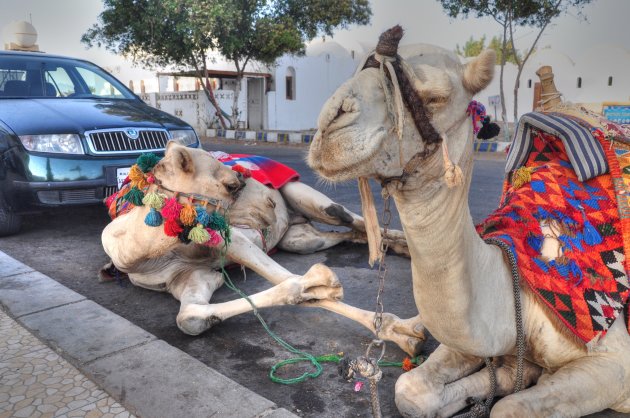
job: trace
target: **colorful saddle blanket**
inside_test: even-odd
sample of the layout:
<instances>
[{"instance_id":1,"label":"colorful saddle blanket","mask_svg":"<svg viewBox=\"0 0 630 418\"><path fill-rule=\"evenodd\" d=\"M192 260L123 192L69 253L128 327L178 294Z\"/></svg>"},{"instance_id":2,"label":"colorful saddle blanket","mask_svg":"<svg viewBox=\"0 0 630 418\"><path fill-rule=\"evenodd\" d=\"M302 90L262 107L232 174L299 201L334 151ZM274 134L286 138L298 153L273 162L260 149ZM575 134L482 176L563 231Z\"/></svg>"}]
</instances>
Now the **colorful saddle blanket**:
<instances>
[{"instance_id":1,"label":"colorful saddle blanket","mask_svg":"<svg viewBox=\"0 0 630 418\"><path fill-rule=\"evenodd\" d=\"M614 144L622 147L615 149L597 131L593 136L599 141L606 156L610 172L580 183L561 138L533 128L530 152L523 167L510 173L506 180L499 208L476 228L483 238L501 241L514 254L520 275L530 288L557 316L577 336L587 343L595 341L606 333L614 321L625 310L630 292L626 255L630 242L630 212L628 202L630 179L623 178L630 161L623 162L630 154L621 144ZM545 238L557 240L562 251L553 259L543 257L541 251ZM559 233L543 236L541 225L553 224ZM620 171L620 162L625 166L624 171Z\"/></svg>"},{"instance_id":2,"label":"colorful saddle blanket","mask_svg":"<svg viewBox=\"0 0 630 418\"><path fill-rule=\"evenodd\" d=\"M226 165L234 168L238 166L248 170L252 178L266 185L275 189L279 189L287 183L293 181L298 181L300 177L296 171L289 167L274 160L261 156L241 154L229 154L219 151L209 153L214 157ZM119 216L127 213L135 206L122 197L130 190L128 179L126 179L121 189L116 193L110 196L105 199L105 204L108 209L108 213L112 220Z\"/></svg>"}]
</instances>

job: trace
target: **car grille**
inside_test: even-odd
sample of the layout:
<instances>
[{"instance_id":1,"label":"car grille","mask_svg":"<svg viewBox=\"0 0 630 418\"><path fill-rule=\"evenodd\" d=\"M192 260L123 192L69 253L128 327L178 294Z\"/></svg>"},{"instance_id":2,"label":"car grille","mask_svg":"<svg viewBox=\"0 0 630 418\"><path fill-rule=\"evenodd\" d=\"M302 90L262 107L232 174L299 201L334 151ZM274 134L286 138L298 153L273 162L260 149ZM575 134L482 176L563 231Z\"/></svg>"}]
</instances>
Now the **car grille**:
<instances>
[{"instance_id":1,"label":"car grille","mask_svg":"<svg viewBox=\"0 0 630 418\"><path fill-rule=\"evenodd\" d=\"M118 187L116 186L105 186L104 189L104 198L106 198L114 194L118 191Z\"/></svg>"},{"instance_id":2,"label":"car grille","mask_svg":"<svg viewBox=\"0 0 630 418\"><path fill-rule=\"evenodd\" d=\"M95 154L124 153L136 153L146 151L159 151L164 150L169 139L168 131L162 130L134 129L139 132L137 139L131 139L125 132L125 130L114 130L92 131L86 132L86 136L90 151Z\"/></svg>"},{"instance_id":3,"label":"car grille","mask_svg":"<svg viewBox=\"0 0 630 418\"><path fill-rule=\"evenodd\" d=\"M72 190L62 190L40 191L37 193L40 201L46 204L70 204L93 203L97 202L100 200L97 196L97 189L74 189Z\"/></svg>"}]
</instances>

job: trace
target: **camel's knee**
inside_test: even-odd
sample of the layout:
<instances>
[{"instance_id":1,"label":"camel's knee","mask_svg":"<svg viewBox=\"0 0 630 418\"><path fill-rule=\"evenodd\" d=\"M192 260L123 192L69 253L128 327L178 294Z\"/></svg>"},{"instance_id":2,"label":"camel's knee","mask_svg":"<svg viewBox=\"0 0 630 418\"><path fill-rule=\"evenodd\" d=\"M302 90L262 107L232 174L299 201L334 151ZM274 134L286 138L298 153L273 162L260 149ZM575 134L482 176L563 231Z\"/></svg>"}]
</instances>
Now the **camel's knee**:
<instances>
[{"instance_id":1,"label":"camel's knee","mask_svg":"<svg viewBox=\"0 0 630 418\"><path fill-rule=\"evenodd\" d=\"M182 306L176 318L176 322L179 329L186 334L191 335L198 335L215 325L221 322L221 319L217 316L209 312L210 305L187 304Z\"/></svg>"},{"instance_id":2,"label":"camel's knee","mask_svg":"<svg viewBox=\"0 0 630 418\"><path fill-rule=\"evenodd\" d=\"M421 376L419 376L416 369L401 375L398 379L395 386L395 403L400 413L405 417L435 417L441 406L439 392L425 383Z\"/></svg>"},{"instance_id":3,"label":"camel's knee","mask_svg":"<svg viewBox=\"0 0 630 418\"><path fill-rule=\"evenodd\" d=\"M533 418L538 416L538 411L534 409L526 402L517 398L508 396L508 397L501 399L492 409L490 414L491 418Z\"/></svg>"}]
</instances>

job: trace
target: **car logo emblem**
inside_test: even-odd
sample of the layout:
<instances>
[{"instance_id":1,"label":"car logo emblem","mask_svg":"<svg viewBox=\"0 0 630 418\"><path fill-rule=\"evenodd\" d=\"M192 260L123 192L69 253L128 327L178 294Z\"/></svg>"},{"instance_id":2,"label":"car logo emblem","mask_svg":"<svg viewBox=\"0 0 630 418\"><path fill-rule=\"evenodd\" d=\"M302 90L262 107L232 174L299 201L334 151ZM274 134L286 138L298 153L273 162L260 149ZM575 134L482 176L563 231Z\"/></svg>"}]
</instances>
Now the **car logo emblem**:
<instances>
[{"instance_id":1,"label":"car logo emblem","mask_svg":"<svg viewBox=\"0 0 630 418\"><path fill-rule=\"evenodd\" d=\"M138 130L131 128L127 128L125 131L126 135L131 139L134 140L138 138L139 137L139 133Z\"/></svg>"}]
</instances>

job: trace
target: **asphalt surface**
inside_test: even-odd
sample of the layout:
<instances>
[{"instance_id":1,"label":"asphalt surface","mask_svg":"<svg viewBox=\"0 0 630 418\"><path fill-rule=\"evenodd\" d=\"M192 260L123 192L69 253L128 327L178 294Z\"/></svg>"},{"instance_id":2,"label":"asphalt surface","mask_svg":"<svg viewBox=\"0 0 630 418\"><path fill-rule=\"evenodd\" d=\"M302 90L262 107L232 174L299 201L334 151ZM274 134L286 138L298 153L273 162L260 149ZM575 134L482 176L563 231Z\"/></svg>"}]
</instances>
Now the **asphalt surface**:
<instances>
[{"instance_id":1,"label":"asphalt surface","mask_svg":"<svg viewBox=\"0 0 630 418\"><path fill-rule=\"evenodd\" d=\"M108 261L100 243L100 233L109 220L103 207L92 207L63 210L30 217L25 220L23 230L19 235L0 239L1 250L124 318L248 388L298 415L306 417L371 417L367 388L355 394L352 385L338 379L336 365L326 364L322 376L297 385L285 386L271 383L267 376L271 365L293 356L273 341L251 313L230 319L198 337L185 336L174 324L179 304L172 296L135 287L127 283L99 283L96 278L97 270ZM298 307L280 307L263 311L262 315L275 333L297 348L316 355L343 352L354 356L363 354L371 338L370 334L357 324L322 310ZM365 309L373 310L377 287L376 273L368 269L366 246L346 244L313 255L301 256L280 252L273 255L274 259L295 273L303 273L315 262L324 262L336 272L343 284L346 302ZM361 211L356 183L350 183L333 186L321 183L304 162L306 148L218 143L205 143L206 149L265 155L295 168L302 176L302 181L315 187L355 212ZM473 220L480 221L498 204L504 163L502 156L481 155L476 163L471 190L470 203ZM412 296L408 259L390 255L387 260L389 272L384 295L385 310L403 317L411 317L417 313ZM393 400L393 387L401 369L387 368L380 386L383 416L398 417ZM270 284L254 273L231 270L232 279L247 293L254 293L268 288ZM225 287L216 292L211 301L220 302L233 299L237 296ZM405 354L390 343L385 359L399 362ZM282 376L296 376L304 371L305 367L295 366L286 369ZM425 355L435 348L435 341L430 341L425 348ZM401 227L396 214L391 227Z\"/></svg>"}]
</instances>

